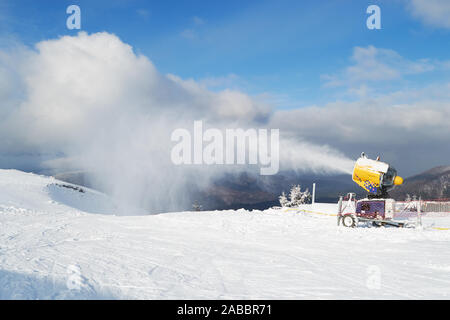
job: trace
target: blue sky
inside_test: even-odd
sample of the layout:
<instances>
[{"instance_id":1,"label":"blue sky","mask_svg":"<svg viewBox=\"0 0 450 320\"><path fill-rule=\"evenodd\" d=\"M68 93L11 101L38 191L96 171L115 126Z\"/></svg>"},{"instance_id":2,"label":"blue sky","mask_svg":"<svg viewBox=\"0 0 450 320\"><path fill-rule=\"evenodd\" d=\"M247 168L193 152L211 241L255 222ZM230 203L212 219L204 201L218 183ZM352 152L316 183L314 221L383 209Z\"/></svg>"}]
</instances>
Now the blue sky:
<instances>
[{"instance_id":1,"label":"blue sky","mask_svg":"<svg viewBox=\"0 0 450 320\"><path fill-rule=\"evenodd\" d=\"M97 0L93 1L20 0L16 1L2 0L0 6L0 34L3 42L14 40L30 45L40 41L64 35L74 35L78 31L66 29L66 7L71 4L80 5L82 15L82 30L89 33L105 31L118 35L123 41L132 45L136 52L143 54L150 58L160 72L172 74L205 82L213 90L232 87L253 95L268 95L277 108L292 108L315 104L322 104L338 99L352 99L340 96L341 89L324 85L324 75L338 74L349 65L354 48L371 46L393 50L405 59L412 61L426 59L446 60L450 51L449 30L425 24L408 10L408 0L374 1L343 1L339 0L323 1L150 1ZM432 72L417 76L411 75L399 82L392 82L383 86L383 92L408 87L420 87L448 76L438 72ZM366 28L367 8L372 3L381 7L382 30L370 30Z\"/></svg>"}]
</instances>

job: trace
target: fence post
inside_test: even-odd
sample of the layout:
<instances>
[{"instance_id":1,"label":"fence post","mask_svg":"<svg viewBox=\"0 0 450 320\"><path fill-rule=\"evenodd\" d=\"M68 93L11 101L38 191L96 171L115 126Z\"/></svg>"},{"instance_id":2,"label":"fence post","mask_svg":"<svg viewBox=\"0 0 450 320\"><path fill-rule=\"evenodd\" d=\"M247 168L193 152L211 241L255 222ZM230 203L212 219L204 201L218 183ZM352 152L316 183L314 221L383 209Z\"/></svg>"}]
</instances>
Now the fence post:
<instances>
[{"instance_id":1,"label":"fence post","mask_svg":"<svg viewBox=\"0 0 450 320\"><path fill-rule=\"evenodd\" d=\"M315 201L316 187L316 183L313 183L312 198L312 204L314 207Z\"/></svg>"},{"instance_id":2,"label":"fence post","mask_svg":"<svg viewBox=\"0 0 450 320\"><path fill-rule=\"evenodd\" d=\"M417 225L420 227L418 228L422 228L421 209L422 211L421 204L421 197L419 197L419 199L417 209Z\"/></svg>"},{"instance_id":3,"label":"fence post","mask_svg":"<svg viewBox=\"0 0 450 320\"><path fill-rule=\"evenodd\" d=\"M338 204L338 207L337 222L338 227L340 224L342 209L343 198L344 197L340 196Z\"/></svg>"}]
</instances>

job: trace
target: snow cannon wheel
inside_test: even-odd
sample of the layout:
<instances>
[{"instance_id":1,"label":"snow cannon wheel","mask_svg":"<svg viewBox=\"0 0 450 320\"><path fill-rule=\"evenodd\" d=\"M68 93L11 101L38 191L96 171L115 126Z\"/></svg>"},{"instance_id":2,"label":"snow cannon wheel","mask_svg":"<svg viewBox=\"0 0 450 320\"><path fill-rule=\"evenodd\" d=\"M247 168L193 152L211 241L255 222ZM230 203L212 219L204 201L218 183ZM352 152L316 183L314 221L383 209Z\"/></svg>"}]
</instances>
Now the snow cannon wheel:
<instances>
[{"instance_id":1,"label":"snow cannon wheel","mask_svg":"<svg viewBox=\"0 0 450 320\"><path fill-rule=\"evenodd\" d=\"M354 217L351 215L346 215L342 217L342 222L343 226L348 227L355 227L356 223Z\"/></svg>"}]
</instances>

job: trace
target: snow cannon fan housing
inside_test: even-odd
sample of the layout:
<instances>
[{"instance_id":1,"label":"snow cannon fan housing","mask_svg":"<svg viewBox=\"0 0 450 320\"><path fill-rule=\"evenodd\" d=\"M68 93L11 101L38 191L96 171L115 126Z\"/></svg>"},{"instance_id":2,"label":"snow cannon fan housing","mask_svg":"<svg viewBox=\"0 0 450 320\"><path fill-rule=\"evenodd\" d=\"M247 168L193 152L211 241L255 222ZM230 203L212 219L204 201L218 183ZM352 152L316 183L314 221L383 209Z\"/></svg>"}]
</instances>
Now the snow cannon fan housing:
<instances>
[{"instance_id":1,"label":"snow cannon fan housing","mask_svg":"<svg viewBox=\"0 0 450 320\"><path fill-rule=\"evenodd\" d=\"M368 192L376 196L385 197L387 196L387 192L397 185L401 185L404 179L397 175L397 171L386 163L380 161L367 158L364 153L363 153L354 166L352 180Z\"/></svg>"}]
</instances>

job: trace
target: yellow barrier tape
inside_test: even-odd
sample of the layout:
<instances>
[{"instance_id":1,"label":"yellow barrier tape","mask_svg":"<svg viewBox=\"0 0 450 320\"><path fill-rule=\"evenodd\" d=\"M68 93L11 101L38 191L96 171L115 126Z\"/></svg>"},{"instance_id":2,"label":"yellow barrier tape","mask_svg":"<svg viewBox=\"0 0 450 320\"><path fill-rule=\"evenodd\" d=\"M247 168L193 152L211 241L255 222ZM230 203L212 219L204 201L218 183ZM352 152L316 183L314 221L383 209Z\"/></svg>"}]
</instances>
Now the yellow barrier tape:
<instances>
[{"instance_id":1,"label":"yellow barrier tape","mask_svg":"<svg viewBox=\"0 0 450 320\"><path fill-rule=\"evenodd\" d=\"M307 213L310 213L322 215L333 216L337 216L337 214L334 214L319 212L307 210L300 210Z\"/></svg>"},{"instance_id":2,"label":"yellow barrier tape","mask_svg":"<svg viewBox=\"0 0 450 320\"><path fill-rule=\"evenodd\" d=\"M285 211L300 211L306 213L310 213L322 215L333 216L337 216L337 214L332 214L320 212L303 209L293 208L289 208L284 210Z\"/></svg>"}]
</instances>

